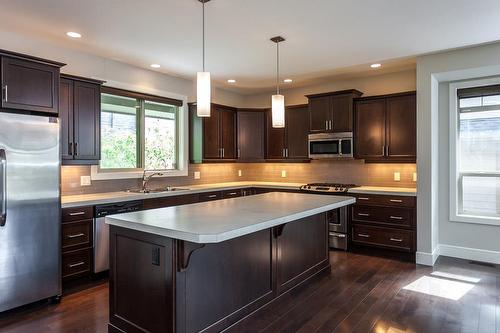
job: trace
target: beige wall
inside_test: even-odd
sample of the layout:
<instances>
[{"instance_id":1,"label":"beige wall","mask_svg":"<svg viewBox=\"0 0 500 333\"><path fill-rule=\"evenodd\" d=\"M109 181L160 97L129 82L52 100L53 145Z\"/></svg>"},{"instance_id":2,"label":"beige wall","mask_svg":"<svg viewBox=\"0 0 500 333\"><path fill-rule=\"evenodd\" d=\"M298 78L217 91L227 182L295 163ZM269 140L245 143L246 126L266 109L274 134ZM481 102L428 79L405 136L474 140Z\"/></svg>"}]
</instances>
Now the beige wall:
<instances>
[{"instance_id":1,"label":"beige wall","mask_svg":"<svg viewBox=\"0 0 500 333\"><path fill-rule=\"evenodd\" d=\"M285 99L287 105L307 104L307 99L304 95L350 89L356 89L364 93L364 96L369 96L416 90L416 70L407 70L405 71L386 74L374 75L345 79L337 79L333 78L329 81L320 84L292 89L282 89ZM271 99L272 92L247 96L243 97L243 105L246 107L269 107Z\"/></svg>"},{"instance_id":2,"label":"beige wall","mask_svg":"<svg viewBox=\"0 0 500 333\"><path fill-rule=\"evenodd\" d=\"M415 164L367 164L359 160L341 160L337 161L314 161L310 163L261 163L239 164L234 163L218 164L191 164L189 170L189 176L183 177L155 178L151 183L151 188L169 185L176 186L236 181L264 181L305 183L316 182L329 182L350 183L361 185L408 187L415 187L413 180L413 174L416 170ZM141 184L139 179L97 181L93 181L91 186L80 187L80 175L90 175L90 167L71 167L62 167L62 195L117 191L121 191L131 188L138 188ZM397 182L393 180L394 172L401 172L401 181ZM193 175L195 171L201 171L201 180L194 180ZM285 170L287 174L286 178L281 177L281 170ZM238 170L242 170L242 177L238 177Z\"/></svg>"}]
</instances>

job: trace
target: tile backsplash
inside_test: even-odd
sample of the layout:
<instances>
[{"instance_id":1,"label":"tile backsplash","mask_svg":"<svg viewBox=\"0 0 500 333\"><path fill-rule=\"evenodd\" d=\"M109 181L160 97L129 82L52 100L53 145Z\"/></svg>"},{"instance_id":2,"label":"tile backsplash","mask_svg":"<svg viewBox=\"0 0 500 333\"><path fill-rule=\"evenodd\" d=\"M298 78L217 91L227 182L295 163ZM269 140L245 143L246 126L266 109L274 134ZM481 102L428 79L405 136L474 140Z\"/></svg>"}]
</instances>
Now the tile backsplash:
<instances>
[{"instance_id":1,"label":"tile backsplash","mask_svg":"<svg viewBox=\"0 0 500 333\"><path fill-rule=\"evenodd\" d=\"M328 182L351 183L358 185L406 187L415 187L417 183L413 179L413 175L416 171L416 164L392 164L365 163L361 160L325 160L308 163L252 163L190 164L188 176L182 177L154 178L149 185L154 188L168 185L177 186L238 181L262 181L303 183L320 182ZM62 171L62 195L67 195L119 191L140 187L141 179L128 179L92 181L91 186L80 186L80 177L91 175L90 166L63 166ZM400 181L394 181L394 172L399 172ZM194 180L194 172L200 172L201 178ZM242 176L237 176L240 169ZM287 177L282 177L284 170Z\"/></svg>"}]
</instances>

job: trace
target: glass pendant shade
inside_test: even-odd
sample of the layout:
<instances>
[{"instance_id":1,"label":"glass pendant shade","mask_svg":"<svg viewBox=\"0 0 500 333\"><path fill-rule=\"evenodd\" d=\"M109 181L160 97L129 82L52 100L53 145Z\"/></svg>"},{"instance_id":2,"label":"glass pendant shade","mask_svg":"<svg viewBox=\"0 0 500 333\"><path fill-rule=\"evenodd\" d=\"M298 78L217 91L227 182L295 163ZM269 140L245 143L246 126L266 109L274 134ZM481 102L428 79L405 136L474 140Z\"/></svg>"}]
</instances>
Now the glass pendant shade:
<instances>
[{"instance_id":1,"label":"glass pendant shade","mask_svg":"<svg viewBox=\"0 0 500 333\"><path fill-rule=\"evenodd\" d=\"M211 103L211 91L210 72L198 72L197 75L197 117L210 117Z\"/></svg>"},{"instance_id":2,"label":"glass pendant shade","mask_svg":"<svg viewBox=\"0 0 500 333\"><path fill-rule=\"evenodd\" d=\"M285 109L284 96L279 94L275 95L272 95L272 127L275 128L284 128L285 126Z\"/></svg>"}]
</instances>

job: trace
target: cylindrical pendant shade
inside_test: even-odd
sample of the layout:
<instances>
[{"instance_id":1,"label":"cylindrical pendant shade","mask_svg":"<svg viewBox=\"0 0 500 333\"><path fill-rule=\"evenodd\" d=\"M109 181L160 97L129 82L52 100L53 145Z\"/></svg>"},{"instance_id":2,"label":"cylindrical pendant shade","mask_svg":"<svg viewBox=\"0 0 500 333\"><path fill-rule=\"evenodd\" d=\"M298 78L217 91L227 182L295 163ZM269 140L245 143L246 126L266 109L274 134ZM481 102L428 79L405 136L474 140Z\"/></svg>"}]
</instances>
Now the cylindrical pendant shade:
<instances>
[{"instance_id":1,"label":"cylindrical pendant shade","mask_svg":"<svg viewBox=\"0 0 500 333\"><path fill-rule=\"evenodd\" d=\"M211 91L210 72L198 72L197 75L197 117L210 117L211 101Z\"/></svg>"},{"instance_id":2,"label":"cylindrical pendant shade","mask_svg":"<svg viewBox=\"0 0 500 333\"><path fill-rule=\"evenodd\" d=\"M272 127L275 128L281 128L285 127L285 110L284 97L285 96L277 94L279 95L272 95Z\"/></svg>"}]
</instances>

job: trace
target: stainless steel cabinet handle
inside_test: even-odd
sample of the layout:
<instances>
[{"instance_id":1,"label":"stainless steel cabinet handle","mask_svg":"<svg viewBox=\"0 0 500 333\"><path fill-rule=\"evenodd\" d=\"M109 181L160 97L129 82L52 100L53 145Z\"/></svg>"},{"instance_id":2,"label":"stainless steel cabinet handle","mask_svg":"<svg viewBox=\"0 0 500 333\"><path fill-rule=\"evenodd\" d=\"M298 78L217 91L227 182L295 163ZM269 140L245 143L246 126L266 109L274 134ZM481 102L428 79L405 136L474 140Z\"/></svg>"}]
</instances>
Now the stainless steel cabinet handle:
<instances>
[{"instance_id":1,"label":"stainless steel cabinet handle","mask_svg":"<svg viewBox=\"0 0 500 333\"><path fill-rule=\"evenodd\" d=\"M398 238L390 238L391 241L398 242L403 242L403 240Z\"/></svg>"},{"instance_id":2,"label":"stainless steel cabinet handle","mask_svg":"<svg viewBox=\"0 0 500 333\"><path fill-rule=\"evenodd\" d=\"M77 146L77 142L75 142L74 145L74 156L77 156L78 155Z\"/></svg>"},{"instance_id":3,"label":"stainless steel cabinet handle","mask_svg":"<svg viewBox=\"0 0 500 333\"><path fill-rule=\"evenodd\" d=\"M386 145L382 146L382 156L385 156L385 146Z\"/></svg>"},{"instance_id":4,"label":"stainless steel cabinet handle","mask_svg":"<svg viewBox=\"0 0 500 333\"><path fill-rule=\"evenodd\" d=\"M81 211L77 212L69 213L70 216L77 216L84 215L85 213L84 211Z\"/></svg>"},{"instance_id":5,"label":"stainless steel cabinet handle","mask_svg":"<svg viewBox=\"0 0 500 333\"><path fill-rule=\"evenodd\" d=\"M241 156L241 152L239 147L237 150L237 157L240 158Z\"/></svg>"},{"instance_id":6,"label":"stainless steel cabinet handle","mask_svg":"<svg viewBox=\"0 0 500 333\"><path fill-rule=\"evenodd\" d=\"M289 155L288 148L285 148L285 157L287 157L288 159Z\"/></svg>"},{"instance_id":7,"label":"stainless steel cabinet handle","mask_svg":"<svg viewBox=\"0 0 500 333\"><path fill-rule=\"evenodd\" d=\"M68 267L71 268L77 267L85 264L85 262L81 261L83 262L79 262L74 264L69 264Z\"/></svg>"},{"instance_id":8,"label":"stainless steel cabinet handle","mask_svg":"<svg viewBox=\"0 0 500 333\"><path fill-rule=\"evenodd\" d=\"M358 197L358 200L363 200L367 201L371 199L367 197Z\"/></svg>"},{"instance_id":9,"label":"stainless steel cabinet handle","mask_svg":"<svg viewBox=\"0 0 500 333\"><path fill-rule=\"evenodd\" d=\"M0 157L1 175L0 179L2 183L0 190L1 192L1 203L0 222L0 226L4 226L6 224L7 214L7 163L5 149L0 149Z\"/></svg>"},{"instance_id":10,"label":"stainless steel cabinet handle","mask_svg":"<svg viewBox=\"0 0 500 333\"><path fill-rule=\"evenodd\" d=\"M85 236L85 234L83 233L80 233L76 234L72 234L67 236L67 238L74 239L72 238L77 238Z\"/></svg>"},{"instance_id":11,"label":"stainless steel cabinet handle","mask_svg":"<svg viewBox=\"0 0 500 333\"><path fill-rule=\"evenodd\" d=\"M225 150L226 149L222 148L222 156L224 159L225 155Z\"/></svg>"},{"instance_id":12,"label":"stainless steel cabinet handle","mask_svg":"<svg viewBox=\"0 0 500 333\"><path fill-rule=\"evenodd\" d=\"M332 130L333 126L333 122L331 119L329 122L329 130Z\"/></svg>"},{"instance_id":13,"label":"stainless steel cabinet handle","mask_svg":"<svg viewBox=\"0 0 500 333\"><path fill-rule=\"evenodd\" d=\"M237 195L237 192L230 192L232 193L227 193L230 195Z\"/></svg>"},{"instance_id":14,"label":"stainless steel cabinet handle","mask_svg":"<svg viewBox=\"0 0 500 333\"><path fill-rule=\"evenodd\" d=\"M366 216L367 217L371 215L367 213L359 213L356 215L361 216Z\"/></svg>"},{"instance_id":15,"label":"stainless steel cabinet handle","mask_svg":"<svg viewBox=\"0 0 500 333\"><path fill-rule=\"evenodd\" d=\"M403 201L399 199L391 199L388 201L395 203L402 203Z\"/></svg>"},{"instance_id":16,"label":"stainless steel cabinet handle","mask_svg":"<svg viewBox=\"0 0 500 333\"><path fill-rule=\"evenodd\" d=\"M208 198L214 198L218 196L215 194L211 195L209 195Z\"/></svg>"},{"instance_id":17,"label":"stainless steel cabinet handle","mask_svg":"<svg viewBox=\"0 0 500 333\"><path fill-rule=\"evenodd\" d=\"M387 145L386 148L386 156L389 156L389 145Z\"/></svg>"},{"instance_id":18,"label":"stainless steel cabinet handle","mask_svg":"<svg viewBox=\"0 0 500 333\"><path fill-rule=\"evenodd\" d=\"M400 216L390 216L390 219L401 220L404 218Z\"/></svg>"},{"instance_id":19,"label":"stainless steel cabinet handle","mask_svg":"<svg viewBox=\"0 0 500 333\"><path fill-rule=\"evenodd\" d=\"M325 129L328 130L328 122L329 121L325 120Z\"/></svg>"},{"instance_id":20,"label":"stainless steel cabinet handle","mask_svg":"<svg viewBox=\"0 0 500 333\"><path fill-rule=\"evenodd\" d=\"M358 234L359 237L368 238L370 237L370 235L364 234Z\"/></svg>"},{"instance_id":21,"label":"stainless steel cabinet handle","mask_svg":"<svg viewBox=\"0 0 500 333\"><path fill-rule=\"evenodd\" d=\"M5 85L3 89L4 91L4 101L7 102L8 102L8 85Z\"/></svg>"},{"instance_id":22,"label":"stainless steel cabinet handle","mask_svg":"<svg viewBox=\"0 0 500 333\"><path fill-rule=\"evenodd\" d=\"M68 155L72 156L73 154L73 143L70 142L69 144L68 151Z\"/></svg>"}]
</instances>

